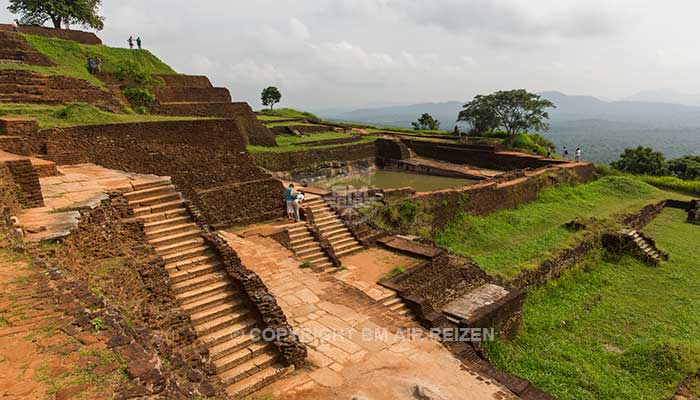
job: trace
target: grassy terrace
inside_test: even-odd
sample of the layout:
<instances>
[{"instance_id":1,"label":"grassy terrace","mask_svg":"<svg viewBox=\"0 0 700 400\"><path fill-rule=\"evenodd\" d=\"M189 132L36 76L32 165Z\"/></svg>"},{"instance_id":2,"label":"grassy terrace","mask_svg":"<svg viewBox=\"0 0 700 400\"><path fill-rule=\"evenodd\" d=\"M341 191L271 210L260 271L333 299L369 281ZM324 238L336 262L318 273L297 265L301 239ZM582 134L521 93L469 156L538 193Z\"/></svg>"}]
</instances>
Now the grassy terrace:
<instances>
[{"instance_id":1,"label":"grassy terrace","mask_svg":"<svg viewBox=\"0 0 700 400\"><path fill-rule=\"evenodd\" d=\"M62 75L85 80L99 87L104 87L104 83L94 76L88 73L86 65L87 57L94 57L99 56L103 62L103 71L110 73L115 72L117 65L126 60L133 60L143 67L145 71L154 74L176 74L174 70L160 60L147 50L131 50L124 48L113 48L102 45L86 45L64 40L39 36L22 34L28 43L38 51L45 55L58 65L54 67L44 67L27 65L7 64L0 64L0 68L21 69L27 69L50 75Z\"/></svg>"},{"instance_id":2,"label":"grassy terrace","mask_svg":"<svg viewBox=\"0 0 700 400\"><path fill-rule=\"evenodd\" d=\"M299 151L305 151L317 149L337 147L344 147L375 142L377 138L373 136L365 136L359 141L347 144L320 144L316 146L310 145L302 145L299 143L337 139L349 138L349 134L333 132L313 134L308 136L300 137L288 135L281 135L276 137L278 147L273 147L255 146L249 145L248 150L253 153L275 152L279 153Z\"/></svg>"},{"instance_id":3,"label":"grassy terrace","mask_svg":"<svg viewBox=\"0 0 700 400\"><path fill-rule=\"evenodd\" d=\"M587 218L592 217L606 218L617 214L637 211L648 204L670 198L684 198L684 196L662 191L633 178L620 176L609 176L584 185L570 186L544 190L536 201L511 210L500 211L484 217L462 214L436 236L436 242L456 253L472 257L487 273L511 279L523 270L536 268L539 264L561 250L574 244L584 233L567 230L563 225L577 217Z\"/></svg>"},{"instance_id":4,"label":"grassy terrace","mask_svg":"<svg viewBox=\"0 0 700 400\"><path fill-rule=\"evenodd\" d=\"M41 129L66 127L84 125L139 122L205 119L194 117L171 117L154 115L128 114L118 114L106 112L87 104L74 104L66 106L58 105L3 104L0 104L0 116L7 116L29 118L36 118Z\"/></svg>"},{"instance_id":5,"label":"grassy terrace","mask_svg":"<svg viewBox=\"0 0 700 400\"><path fill-rule=\"evenodd\" d=\"M687 224L685 212L668 209L643 231L657 240L658 246L670 253L670 260L657 268L652 268L630 257L610 258L601 253L592 254L583 264L560 279L530 293L524 308L524 330L511 343L497 342L488 344L490 356L497 367L525 377L544 390L562 399L669 399L681 381L700 367L700 276L697 251L700 247L700 226Z\"/></svg>"}]
</instances>

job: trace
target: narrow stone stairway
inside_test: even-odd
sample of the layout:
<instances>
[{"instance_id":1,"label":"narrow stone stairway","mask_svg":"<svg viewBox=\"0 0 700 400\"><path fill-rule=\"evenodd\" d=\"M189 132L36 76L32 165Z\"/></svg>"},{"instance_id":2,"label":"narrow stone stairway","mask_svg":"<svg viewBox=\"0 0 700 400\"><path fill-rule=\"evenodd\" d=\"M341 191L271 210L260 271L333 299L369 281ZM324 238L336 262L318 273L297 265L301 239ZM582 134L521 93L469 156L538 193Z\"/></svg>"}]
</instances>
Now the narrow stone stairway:
<instances>
[{"instance_id":1,"label":"narrow stone stairway","mask_svg":"<svg viewBox=\"0 0 700 400\"><path fill-rule=\"evenodd\" d=\"M320 245L316 240L304 222L289 225L289 232L291 241L290 245L294 253L305 262L307 262L314 267L322 269L327 269L332 267L332 262L323 251Z\"/></svg>"},{"instance_id":2,"label":"narrow stone stairway","mask_svg":"<svg viewBox=\"0 0 700 400\"><path fill-rule=\"evenodd\" d=\"M201 230L194 222L180 195L168 178L135 186L135 191L124 194L136 216L144 222L145 232L148 241L165 261L172 288L182 309L188 313L199 339L207 345L218 375L225 386L227 393L235 399L242 398L275 381L293 370L293 366L287 367L282 364L278 351L272 344L263 342L249 332L253 328L260 327L256 315L252 311L244 296L227 274L213 251L203 239Z\"/></svg>"},{"instance_id":3,"label":"narrow stone stairway","mask_svg":"<svg viewBox=\"0 0 700 400\"><path fill-rule=\"evenodd\" d=\"M645 255L645 256L650 263L657 265L663 261L668 259L668 256L663 252L657 248L655 244L651 243L644 237L634 230L628 230L630 231L625 231L625 233Z\"/></svg>"},{"instance_id":4,"label":"narrow stone stairway","mask_svg":"<svg viewBox=\"0 0 700 400\"><path fill-rule=\"evenodd\" d=\"M338 257L344 257L362 249L362 245L358 242L351 232L340 219L336 212L321 198L315 198L305 201L304 206L312 209L315 219L315 224L321 232L330 242L335 252Z\"/></svg>"},{"instance_id":5,"label":"narrow stone stairway","mask_svg":"<svg viewBox=\"0 0 700 400\"><path fill-rule=\"evenodd\" d=\"M380 300L380 303L394 312L402 316L404 316L410 319L415 319L410 309L396 293L392 294Z\"/></svg>"}]
</instances>

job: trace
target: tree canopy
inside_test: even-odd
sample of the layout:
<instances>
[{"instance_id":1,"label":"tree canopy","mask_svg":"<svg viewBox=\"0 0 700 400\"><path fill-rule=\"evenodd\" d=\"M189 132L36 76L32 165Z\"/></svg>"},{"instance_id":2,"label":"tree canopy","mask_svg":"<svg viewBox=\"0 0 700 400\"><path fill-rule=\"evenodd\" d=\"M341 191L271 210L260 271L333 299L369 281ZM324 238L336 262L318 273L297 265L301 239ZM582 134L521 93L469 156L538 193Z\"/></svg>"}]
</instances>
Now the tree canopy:
<instances>
[{"instance_id":1,"label":"tree canopy","mask_svg":"<svg viewBox=\"0 0 700 400\"><path fill-rule=\"evenodd\" d=\"M271 86L266 88L262 91L261 98L262 104L265 106L269 106L271 111L275 104L281 101L282 96L280 92L277 87Z\"/></svg>"},{"instance_id":2,"label":"tree canopy","mask_svg":"<svg viewBox=\"0 0 700 400\"><path fill-rule=\"evenodd\" d=\"M43 25L47 21L51 21L56 29L61 29L63 23L75 24L100 30L104 28L104 18L98 14L101 0L10 0L8 10L13 13L21 15L22 22L29 24Z\"/></svg>"},{"instance_id":3,"label":"tree canopy","mask_svg":"<svg viewBox=\"0 0 700 400\"><path fill-rule=\"evenodd\" d=\"M700 156L685 156L677 159L671 160L667 163L669 171L679 178L686 180L695 180L700 179Z\"/></svg>"},{"instance_id":4,"label":"tree canopy","mask_svg":"<svg viewBox=\"0 0 700 400\"><path fill-rule=\"evenodd\" d=\"M432 117L429 113L424 113L416 122L412 122L413 128L416 130L439 130L440 122Z\"/></svg>"},{"instance_id":5,"label":"tree canopy","mask_svg":"<svg viewBox=\"0 0 700 400\"><path fill-rule=\"evenodd\" d=\"M478 95L470 102L464 105L463 109L459 114L458 120L468 122L472 129L472 133L483 133L500 127L512 138L518 133L532 130L545 131L549 130L548 122L549 116L546 109L555 107L551 101L543 99L539 95L531 93L523 89L517 89L508 91L499 91L489 95Z\"/></svg>"},{"instance_id":6,"label":"tree canopy","mask_svg":"<svg viewBox=\"0 0 700 400\"><path fill-rule=\"evenodd\" d=\"M611 163L611 166L621 171L635 174L656 175L663 175L667 173L665 156L660 152L655 152L652 148L640 146L636 148L629 148L625 149L619 160Z\"/></svg>"}]
</instances>

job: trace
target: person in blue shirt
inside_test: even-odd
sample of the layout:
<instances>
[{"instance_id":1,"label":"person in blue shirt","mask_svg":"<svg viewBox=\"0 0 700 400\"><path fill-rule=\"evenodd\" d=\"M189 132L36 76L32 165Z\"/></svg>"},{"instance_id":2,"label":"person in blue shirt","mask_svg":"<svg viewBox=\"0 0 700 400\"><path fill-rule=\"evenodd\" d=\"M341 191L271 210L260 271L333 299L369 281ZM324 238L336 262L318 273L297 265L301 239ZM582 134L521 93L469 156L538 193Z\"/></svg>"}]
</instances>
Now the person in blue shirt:
<instances>
[{"instance_id":1,"label":"person in blue shirt","mask_svg":"<svg viewBox=\"0 0 700 400\"><path fill-rule=\"evenodd\" d=\"M289 184L289 185L285 190L285 196L286 206L288 218L291 222L295 220L294 215L294 202L296 193L295 193L293 184Z\"/></svg>"}]
</instances>

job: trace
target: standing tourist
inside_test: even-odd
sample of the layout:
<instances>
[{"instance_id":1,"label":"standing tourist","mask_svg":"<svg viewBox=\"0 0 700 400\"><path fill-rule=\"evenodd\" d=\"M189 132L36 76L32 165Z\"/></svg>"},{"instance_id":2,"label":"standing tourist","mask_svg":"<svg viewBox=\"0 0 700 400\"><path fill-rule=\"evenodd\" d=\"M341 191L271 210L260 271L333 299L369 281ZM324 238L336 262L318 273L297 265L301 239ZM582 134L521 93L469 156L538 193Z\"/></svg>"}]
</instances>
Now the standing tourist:
<instances>
[{"instance_id":1,"label":"standing tourist","mask_svg":"<svg viewBox=\"0 0 700 400\"><path fill-rule=\"evenodd\" d=\"M138 48L138 49L142 49L142 41L140 37L141 36L137 37L136 41Z\"/></svg>"},{"instance_id":2,"label":"standing tourist","mask_svg":"<svg viewBox=\"0 0 700 400\"><path fill-rule=\"evenodd\" d=\"M13 19L12 22L12 28L13 32L19 32L19 23L17 19Z\"/></svg>"},{"instance_id":3,"label":"standing tourist","mask_svg":"<svg viewBox=\"0 0 700 400\"><path fill-rule=\"evenodd\" d=\"M294 219L294 209L293 205L294 201L294 185L290 183L288 187L285 190L285 196L286 208L289 221L293 221Z\"/></svg>"},{"instance_id":4,"label":"standing tourist","mask_svg":"<svg viewBox=\"0 0 700 400\"><path fill-rule=\"evenodd\" d=\"M579 148L577 148L575 152L575 158L576 162L580 162L581 160L581 149Z\"/></svg>"},{"instance_id":5,"label":"standing tourist","mask_svg":"<svg viewBox=\"0 0 700 400\"><path fill-rule=\"evenodd\" d=\"M99 56L95 58L95 72L97 73L101 73L102 71L102 61L100 57Z\"/></svg>"},{"instance_id":6,"label":"standing tourist","mask_svg":"<svg viewBox=\"0 0 700 400\"><path fill-rule=\"evenodd\" d=\"M552 156L552 148L553 147L549 146L547 148L547 158L551 158Z\"/></svg>"},{"instance_id":7,"label":"standing tourist","mask_svg":"<svg viewBox=\"0 0 700 400\"><path fill-rule=\"evenodd\" d=\"M130 36L128 40L128 42L130 49L133 49L134 47L134 41L133 36Z\"/></svg>"},{"instance_id":8,"label":"standing tourist","mask_svg":"<svg viewBox=\"0 0 700 400\"><path fill-rule=\"evenodd\" d=\"M95 62L90 58L88 58L87 61L87 68L90 74L94 74L95 72Z\"/></svg>"},{"instance_id":9,"label":"standing tourist","mask_svg":"<svg viewBox=\"0 0 700 400\"><path fill-rule=\"evenodd\" d=\"M562 154L563 158L568 160L569 153L567 147L565 146L563 146L563 150Z\"/></svg>"}]
</instances>

